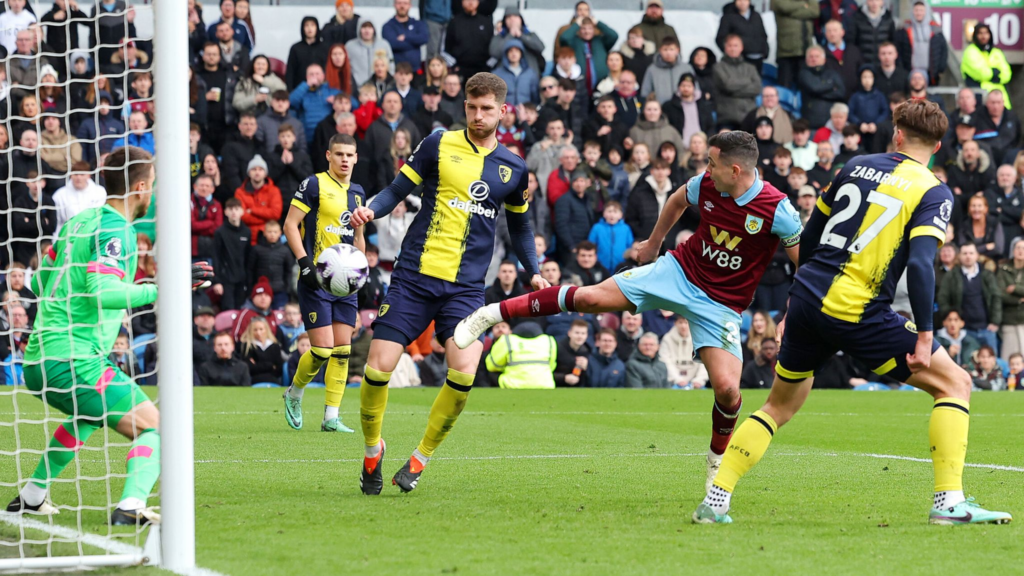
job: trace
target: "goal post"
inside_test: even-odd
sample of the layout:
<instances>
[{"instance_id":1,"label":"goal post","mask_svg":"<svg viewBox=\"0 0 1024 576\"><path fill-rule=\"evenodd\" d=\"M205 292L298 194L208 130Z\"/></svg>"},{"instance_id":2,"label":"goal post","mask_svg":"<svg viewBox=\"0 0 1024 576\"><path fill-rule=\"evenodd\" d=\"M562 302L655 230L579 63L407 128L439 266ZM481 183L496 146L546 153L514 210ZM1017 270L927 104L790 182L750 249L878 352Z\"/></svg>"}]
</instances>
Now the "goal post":
<instances>
[{"instance_id":1,"label":"goal post","mask_svg":"<svg viewBox=\"0 0 1024 576\"><path fill-rule=\"evenodd\" d=\"M94 49L87 51L89 33L99 36L100 22L69 12L62 22L46 22L37 33L43 41L56 28L65 36L67 49L44 48L36 54L55 64L57 80L43 80L43 61L31 62L39 76L36 85L17 85L0 98L6 113L0 123L10 141L0 152L22 153L27 150L11 132L12 123L37 127L39 160L24 174L10 162L0 174L0 195L0 264L13 262L16 249L35 254L39 262L29 273L67 274L74 266L49 266L42 262L48 245L60 235L44 222L43 211L58 212L43 196L32 206L12 202L23 186L36 194L35 182L72 185L74 117L99 123L101 93L115 93L124 100L124 131L114 135L96 132L78 141L92 165L88 174L94 183L101 183L103 145L130 134L129 112L136 103L153 115L152 128L156 178L150 212L135 223L155 237L157 299L152 308L160 314L154 335L149 335L159 389L145 388L160 410L160 477L148 504L160 504L161 525L139 529L114 529L108 525L110 513L117 506L122 485L128 480L125 461L136 453L132 440L99 423L79 441L79 423L67 421L67 415L39 400L24 384L0 387L0 499L3 507L29 483L39 460L49 453L74 452L75 456L59 476L47 475L60 515L47 516L0 512L0 573L79 569L154 564L176 573L188 573L196 568L194 469L191 258L189 129L190 111L187 0L126 0L125 8L100 13L100 18L120 18L126 30L133 21L135 32L124 41L152 41L154 60L137 68L115 72L100 69L98 52L122 50L122 40L100 39ZM85 52L92 61L96 75L108 79L104 89L95 80L73 75L73 53ZM42 138L46 116L57 116L70 139L59 146ZM67 107L43 111L43 84L61 87ZM152 72L153 89L148 96L129 98L135 72ZM16 331L7 314L15 305L0 301L0 338L12 343ZM43 113L34 119L13 104L13 94L35 96ZM24 299L25 305L61 301L70 309L81 293L57 297L50 293ZM67 166L49 172L42 153L57 146ZM144 345L132 326L139 313L129 310L124 323L131 346ZM26 362L14 353L9 361L0 356L0 368L17 375ZM35 218L37 234L26 234L13 225L16 218ZM141 384L155 373L150 361L139 373L124 370ZM72 91L92 89L87 105L72 100ZM88 15L101 0L78 0L78 8ZM0 60L8 81L18 55ZM71 365L70 355L48 355L44 349L41 358ZM0 295L11 290L10 271L3 270L5 281L0 281ZM72 376L75 389L98 384ZM39 20L51 2L33 3ZM72 44L72 27L78 27L79 46ZM109 254L120 262L134 254ZM53 390L44 368L44 390ZM122 109L112 107L111 116L118 117ZM105 273L135 273L107 268ZM22 330L26 341L33 325ZM107 350L94 359L106 358Z\"/></svg>"},{"instance_id":2,"label":"goal post","mask_svg":"<svg viewBox=\"0 0 1024 576\"><path fill-rule=\"evenodd\" d=\"M186 0L160 0L154 3L154 53L158 55L155 65L155 97L159 105L155 137L159 158L156 164L157 227L160 241L160 267L158 308L160 312L158 350L161 361L158 368L162 442L161 494L162 512L161 565L172 571L186 570L195 567L195 527L192 332L190 260L191 248L189 133L188 34Z\"/></svg>"}]
</instances>

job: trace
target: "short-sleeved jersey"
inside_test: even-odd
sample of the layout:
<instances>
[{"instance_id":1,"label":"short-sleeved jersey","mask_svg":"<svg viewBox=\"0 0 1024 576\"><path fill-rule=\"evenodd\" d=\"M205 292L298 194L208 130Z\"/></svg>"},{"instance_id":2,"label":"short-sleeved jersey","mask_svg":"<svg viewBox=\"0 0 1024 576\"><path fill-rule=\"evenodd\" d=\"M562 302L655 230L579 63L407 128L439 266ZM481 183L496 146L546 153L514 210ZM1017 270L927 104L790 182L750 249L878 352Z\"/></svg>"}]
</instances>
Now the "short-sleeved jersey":
<instances>
[{"instance_id":1,"label":"short-sleeved jersey","mask_svg":"<svg viewBox=\"0 0 1024 576\"><path fill-rule=\"evenodd\" d=\"M94 274L112 275L127 284L133 284L137 263L136 231L132 224L108 205L84 210L66 223L48 252L53 264L47 269L41 269L38 273L42 279L39 289L39 308L25 354L26 361L104 358L109 354L120 330L125 309L102 309L96 294L90 290L88 276Z\"/></svg>"},{"instance_id":2,"label":"short-sleeved jersey","mask_svg":"<svg viewBox=\"0 0 1024 576\"><path fill-rule=\"evenodd\" d=\"M422 206L406 234L396 268L413 270L425 275L460 284L477 285L482 283L493 252L496 223L500 209L523 214L528 208L527 196L528 172L524 161L500 144L493 150L480 148L471 142L466 130L434 133L422 140L400 172L417 184L422 184Z\"/></svg>"},{"instance_id":3,"label":"short-sleeved jersey","mask_svg":"<svg viewBox=\"0 0 1024 576\"><path fill-rule=\"evenodd\" d=\"M813 302L820 301L822 312L840 320L857 323L888 310L893 300L896 284L906 268L910 239L920 236L933 236L941 244L945 241L947 225L952 213L953 199L951 191L927 167L899 152L857 157L844 166L818 200L813 218L828 217L817 247L806 246L814 251L798 270L791 293Z\"/></svg>"},{"instance_id":4,"label":"short-sleeved jersey","mask_svg":"<svg viewBox=\"0 0 1024 576\"><path fill-rule=\"evenodd\" d=\"M759 179L740 197L733 199L728 194L717 191L709 175L705 172L690 179L687 184L687 202L700 211L701 221L695 234L685 243L670 251L678 260L689 280L701 289L713 300L739 313L749 307L762 276L776 253L780 240L788 247L798 245L801 229L799 216L785 195L770 184Z\"/></svg>"},{"instance_id":5,"label":"short-sleeved jersey","mask_svg":"<svg viewBox=\"0 0 1024 576\"><path fill-rule=\"evenodd\" d=\"M354 239L354 231L350 224L352 211L366 204L366 193L359 184L345 184L337 180L328 172L321 172L305 179L294 194L291 204L306 213L300 228L303 244L307 255L315 262L321 251L326 248L341 243L352 244Z\"/></svg>"}]
</instances>

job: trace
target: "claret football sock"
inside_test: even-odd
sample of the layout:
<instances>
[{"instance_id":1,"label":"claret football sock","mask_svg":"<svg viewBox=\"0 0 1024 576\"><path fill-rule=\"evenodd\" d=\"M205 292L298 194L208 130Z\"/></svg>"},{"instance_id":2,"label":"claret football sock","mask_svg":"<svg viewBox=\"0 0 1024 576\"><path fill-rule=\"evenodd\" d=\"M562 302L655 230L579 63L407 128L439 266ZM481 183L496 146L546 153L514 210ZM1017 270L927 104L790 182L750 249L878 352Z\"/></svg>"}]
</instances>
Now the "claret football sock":
<instances>
[{"instance_id":1,"label":"claret football sock","mask_svg":"<svg viewBox=\"0 0 1024 576\"><path fill-rule=\"evenodd\" d=\"M737 430L733 436L724 455L719 471L714 481L714 485L731 493L739 479L752 469L759 461L766 452L778 427L773 418L763 411L759 410L753 413Z\"/></svg>"},{"instance_id":2,"label":"claret football sock","mask_svg":"<svg viewBox=\"0 0 1024 576\"><path fill-rule=\"evenodd\" d=\"M388 399L388 383L393 373L377 370L367 364L365 368L364 377L360 387L360 419L368 457L375 457L379 449L383 419Z\"/></svg>"},{"instance_id":3,"label":"claret football sock","mask_svg":"<svg viewBox=\"0 0 1024 576\"><path fill-rule=\"evenodd\" d=\"M505 320L517 317L536 317L552 315L565 311L572 312L576 311L574 299L577 286L556 286L543 289L503 301L499 304L491 304L499 307L501 318Z\"/></svg>"},{"instance_id":4,"label":"claret football sock","mask_svg":"<svg viewBox=\"0 0 1024 576\"><path fill-rule=\"evenodd\" d=\"M742 397L733 407L724 407L716 400L713 405L712 416L713 425L712 428L712 437L710 445L711 452L717 455L722 455L728 445L734 430L742 404Z\"/></svg>"},{"instance_id":5,"label":"claret football sock","mask_svg":"<svg viewBox=\"0 0 1024 576\"><path fill-rule=\"evenodd\" d=\"M969 427L969 402L952 398L943 398L935 401L929 424L929 438L935 478L935 508L949 508L964 501L962 477L966 455Z\"/></svg>"},{"instance_id":6,"label":"claret football sock","mask_svg":"<svg viewBox=\"0 0 1024 576\"><path fill-rule=\"evenodd\" d=\"M473 383L474 375L460 372L453 369L448 369L446 382L441 388L431 408L428 420L428 426L418 447L419 453L429 459L436 449L449 433L463 410Z\"/></svg>"}]
</instances>

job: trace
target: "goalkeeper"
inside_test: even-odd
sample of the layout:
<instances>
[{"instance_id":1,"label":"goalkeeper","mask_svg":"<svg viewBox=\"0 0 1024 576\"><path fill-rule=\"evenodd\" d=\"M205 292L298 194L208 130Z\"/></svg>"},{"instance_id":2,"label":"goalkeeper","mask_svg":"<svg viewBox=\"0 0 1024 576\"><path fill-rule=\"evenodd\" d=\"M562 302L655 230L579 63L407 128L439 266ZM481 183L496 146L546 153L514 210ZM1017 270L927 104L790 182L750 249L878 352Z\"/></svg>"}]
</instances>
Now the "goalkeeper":
<instances>
[{"instance_id":1,"label":"goalkeeper","mask_svg":"<svg viewBox=\"0 0 1024 576\"><path fill-rule=\"evenodd\" d=\"M127 456L127 477L120 502L110 517L111 525L138 525L159 522L159 515L145 505L160 472L159 414L153 403L132 379L107 360L127 309L152 304L158 296L156 284L133 284L137 261L136 232L131 222L147 213L151 201L154 170L151 155L139 148L128 146L109 154L103 169L107 192L107 204L83 211L64 225L33 278L33 290L41 300L24 358L26 386L49 405L69 416L58 426L31 479L7 508L8 512L50 515L60 512L47 498L47 490L93 433L106 424L133 442ZM193 288L207 286L214 273L206 262L192 266Z\"/></svg>"}]
</instances>

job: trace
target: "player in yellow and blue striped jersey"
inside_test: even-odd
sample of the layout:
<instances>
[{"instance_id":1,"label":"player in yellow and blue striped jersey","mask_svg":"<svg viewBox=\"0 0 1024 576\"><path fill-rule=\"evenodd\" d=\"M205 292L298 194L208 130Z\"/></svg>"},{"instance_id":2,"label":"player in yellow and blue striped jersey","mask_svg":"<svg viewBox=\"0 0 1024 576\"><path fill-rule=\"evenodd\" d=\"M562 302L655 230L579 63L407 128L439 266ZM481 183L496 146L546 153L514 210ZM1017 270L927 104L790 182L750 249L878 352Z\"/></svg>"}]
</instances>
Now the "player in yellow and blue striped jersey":
<instances>
[{"instance_id":1,"label":"player in yellow and blue striped jersey","mask_svg":"<svg viewBox=\"0 0 1024 576\"><path fill-rule=\"evenodd\" d=\"M534 290L549 286L539 273L532 229L527 213L528 172L524 161L496 141L495 129L506 112L506 84L494 74L478 73L466 82L466 130L433 133L419 144L391 185L374 197L369 206L355 209L351 222L357 227L389 212L418 186L422 186L422 206L406 234L392 277L392 282L373 325L374 332L361 390L361 421L366 447L360 485L364 494L379 495L383 485L381 465L385 448L380 432L387 401L387 383L405 347L435 321L435 336L446 349L447 377L430 411L427 429L417 449L392 480L405 493L415 488L424 466L454 425L467 400L483 347L478 341L463 351L450 342L457 322L484 303L484 277L493 252L496 222L500 211L504 210L518 259L530 275Z\"/></svg>"},{"instance_id":2,"label":"player in yellow and blue striped jersey","mask_svg":"<svg viewBox=\"0 0 1024 576\"><path fill-rule=\"evenodd\" d=\"M697 523L729 523L730 499L738 481L759 462L779 428L793 417L809 395L815 371L839 349L862 361L878 374L886 374L928 392L935 399L928 430L935 477L934 500L928 519L933 524L1006 523L1012 519L1008 513L985 510L963 495L962 477L968 437L971 378L933 339L934 263L936 251L945 240L954 200L951 191L926 166L939 147L949 121L935 103L919 100L901 103L893 112L895 152L856 157L839 172L819 199L802 235L799 262L786 319L779 326L781 344L775 380L766 404L752 414L735 432L708 493L691 518ZM911 306L917 325L896 314L891 307L896 284L906 269Z\"/></svg>"}]
</instances>

